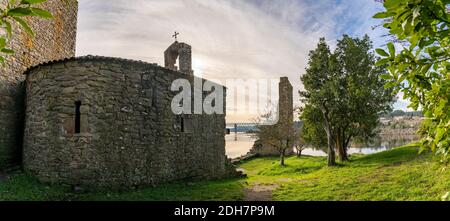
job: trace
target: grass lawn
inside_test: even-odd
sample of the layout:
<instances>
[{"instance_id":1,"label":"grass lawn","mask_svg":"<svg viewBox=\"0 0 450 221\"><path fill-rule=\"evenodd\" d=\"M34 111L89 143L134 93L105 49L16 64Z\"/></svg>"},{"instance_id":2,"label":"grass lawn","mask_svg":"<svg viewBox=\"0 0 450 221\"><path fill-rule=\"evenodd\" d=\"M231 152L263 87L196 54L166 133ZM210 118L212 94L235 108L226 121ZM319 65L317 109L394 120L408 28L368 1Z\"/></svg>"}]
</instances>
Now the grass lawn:
<instances>
[{"instance_id":1,"label":"grass lawn","mask_svg":"<svg viewBox=\"0 0 450 221\"><path fill-rule=\"evenodd\" d=\"M196 200L244 200L249 199L249 195L264 195L266 200L389 200L440 200L450 189L450 170L432 159L431 153L418 155L418 148L410 145L381 153L365 156L351 156L351 162L342 164L335 168L326 167L326 159L322 157L312 157L306 156L301 158L291 157L286 160L287 166L281 167L277 158L259 158L243 162L240 166L248 173L248 178L203 182L195 182L187 184L179 183L169 184L157 187L124 192L110 192L75 194L68 187L56 186L47 186L26 175L16 175L5 181L0 181L0 200L92 200Z\"/></svg>"}]
</instances>

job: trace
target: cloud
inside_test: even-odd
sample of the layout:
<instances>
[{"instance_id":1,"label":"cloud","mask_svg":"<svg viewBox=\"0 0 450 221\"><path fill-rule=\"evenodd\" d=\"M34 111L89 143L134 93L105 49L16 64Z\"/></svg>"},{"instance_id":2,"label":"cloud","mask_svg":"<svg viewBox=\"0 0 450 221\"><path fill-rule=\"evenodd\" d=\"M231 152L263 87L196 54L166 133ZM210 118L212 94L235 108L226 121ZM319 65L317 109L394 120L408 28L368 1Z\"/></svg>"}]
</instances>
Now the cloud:
<instances>
[{"instance_id":1,"label":"cloud","mask_svg":"<svg viewBox=\"0 0 450 221\"><path fill-rule=\"evenodd\" d=\"M163 52L173 41L171 36L174 31L182 33L178 39L193 46L193 66L195 73L210 79L237 78L252 79L270 79L288 76L294 87L294 101L298 101L298 92L302 87L299 78L305 69L309 51L314 49L319 37L326 37L332 45L343 34L362 35L366 32L376 37L377 33L371 31L370 27L374 22L371 16L376 9L376 4L371 0L346 1L312 0L286 0L282 1L262 0L141 0L111 0L107 1L97 0L79 0L79 20L77 40L77 55L90 54L130 58L155 63L163 64ZM250 118L248 116L241 116L239 121Z\"/></svg>"}]
</instances>

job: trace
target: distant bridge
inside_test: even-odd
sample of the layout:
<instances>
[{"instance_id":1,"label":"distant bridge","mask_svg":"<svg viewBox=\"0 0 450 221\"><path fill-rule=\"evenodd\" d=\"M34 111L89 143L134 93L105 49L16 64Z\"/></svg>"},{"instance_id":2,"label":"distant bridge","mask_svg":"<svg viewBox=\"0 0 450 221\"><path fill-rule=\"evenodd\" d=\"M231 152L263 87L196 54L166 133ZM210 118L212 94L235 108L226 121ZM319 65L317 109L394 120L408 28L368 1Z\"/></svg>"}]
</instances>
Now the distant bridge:
<instances>
[{"instance_id":1,"label":"distant bridge","mask_svg":"<svg viewBox=\"0 0 450 221\"><path fill-rule=\"evenodd\" d=\"M230 133L246 132L253 131L257 130L257 124L253 123L229 123L231 124L226 124L227 131Z\"/></svg>"},{"instance_id":2,"label":"distant bridge","mask_svg":"<svg viewBox=\"0 0 450 221\"><path fill-rule=\"evenodd\" d=\"M256 131L258 130L257 125L256 123L227 123L226 126L227 132L230 133L249 132ZM295 127L300 128L303 122L297 121L294 122Z\"/></svg>"}]
</instances>

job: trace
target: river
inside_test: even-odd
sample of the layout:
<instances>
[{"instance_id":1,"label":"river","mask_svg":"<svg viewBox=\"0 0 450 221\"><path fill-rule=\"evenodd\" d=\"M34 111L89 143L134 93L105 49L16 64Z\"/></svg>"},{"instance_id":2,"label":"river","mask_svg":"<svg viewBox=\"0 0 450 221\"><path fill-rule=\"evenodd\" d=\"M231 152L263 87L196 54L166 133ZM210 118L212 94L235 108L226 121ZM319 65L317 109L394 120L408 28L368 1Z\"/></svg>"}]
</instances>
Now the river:
<instances>
[{"instance_id":1,"label":"river","mask_svg":"<svg viewBox=\"0 0 450 221\"><path fill-rule=\"evenodd\" d=\"M349 150L349 154L371 154L380 152L392 149L396 147L408 144L419 139L414 135L408 135L392 136L384 135L369 144L352 144ZM226 135L226 153L229 158L236 158L244 155L248 153L252 147L256 139L250 134L242 133L233 134ZM306 155L315 156L326 156L325 152L321 150L317 150L310 148L304 150L302 154Z\"/></svg>"}]
</instances>

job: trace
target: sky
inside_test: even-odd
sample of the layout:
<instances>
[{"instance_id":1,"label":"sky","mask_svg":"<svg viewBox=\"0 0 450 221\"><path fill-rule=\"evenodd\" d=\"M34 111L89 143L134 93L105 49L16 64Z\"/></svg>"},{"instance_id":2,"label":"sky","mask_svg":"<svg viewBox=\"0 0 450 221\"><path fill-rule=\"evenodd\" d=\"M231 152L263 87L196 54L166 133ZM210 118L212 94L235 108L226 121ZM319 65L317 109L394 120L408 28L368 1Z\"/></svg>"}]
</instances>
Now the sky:
<instances>
[{"instance_id":1,"label":"sky","mask_svg":"<svg viewBox=\"0 0 450 221\"><path fill-rule=\"evenodd\" d=\"M175 30L180 33L178 40L190 44L193 49L193 68L196 75L219 81L227 79L277 79L283 76L288 76L294 88L294 104L300 106L298 91L303 88L299 78L305 71L309 51L314 49L320 37L325 37L332 49L343 34L360 37L368 33L377 48L384 46L388 40L382 35L386 34L383 28L371 28L381 23L371 16L383 9L381 4L371 0L216 0L79 0L79 9L77 43L77 55L97 55L119 57L146 61L152 63L164 64L163 52L174 40L172 36ZM227 118L227 122L246 122L255 116L236 114ZM395 109L408 110L408 102L400 96L398 102L394 105Z\"/></svg>"}]
</instances>

